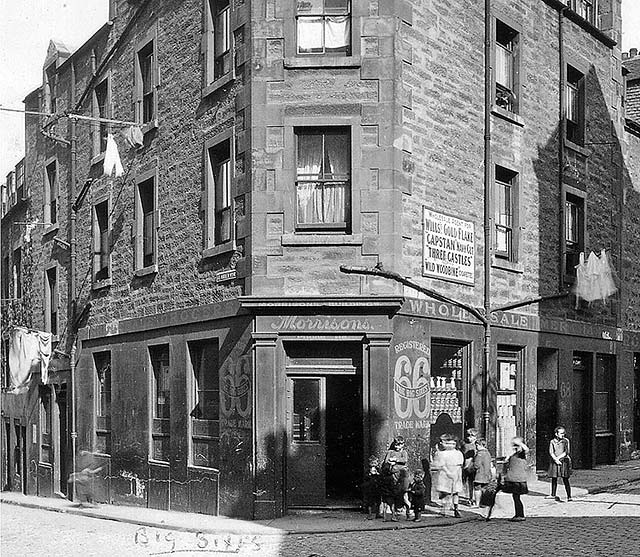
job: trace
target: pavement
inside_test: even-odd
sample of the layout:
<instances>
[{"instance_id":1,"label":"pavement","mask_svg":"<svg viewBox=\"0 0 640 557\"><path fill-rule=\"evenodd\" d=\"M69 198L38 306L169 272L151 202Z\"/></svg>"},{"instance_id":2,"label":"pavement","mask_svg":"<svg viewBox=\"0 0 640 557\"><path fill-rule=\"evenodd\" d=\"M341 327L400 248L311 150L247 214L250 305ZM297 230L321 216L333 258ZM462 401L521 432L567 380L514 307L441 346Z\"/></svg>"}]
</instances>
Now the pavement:
<instances>
[{"instance_id":1,"label":"pavement","mask_svg":"<svg viewBox=\"0 0 640 557\"><path fill-rule=\"evenodd\" d=\"M241 536L248 535L274 536L347 532L359 532L410 529L448 526L483 519L486 509L475 509L461 505L460 510L462 518L444 517L440 508L433 506L428 507L420 522L407 521L402 517L399 522L384 522L379 519L370 520L366 515L356 511L342 510L299 511L286 516L266 521L249 521L217 516L114 505L100 505L84 507L63 498L46 498L11 492L1 492L0 503L70 514L175 531L209 534L227 533ZM613 465L601 466L588 470L575 470L571 480L574 499L578 501L588 495L610 491L640 481L640 459ZM558 511L558 502L543 497L549 494L549 482L541 472L537 479L529 482L530 494L522 497L528 516L558 516L566 511ZM494 518L505 518L513 512L508 504L499 505ZM564 497L564 489L561 484L558 488L558 495ZM500 498L508 497L500 493Z\"/></svg>"}]
</instances>

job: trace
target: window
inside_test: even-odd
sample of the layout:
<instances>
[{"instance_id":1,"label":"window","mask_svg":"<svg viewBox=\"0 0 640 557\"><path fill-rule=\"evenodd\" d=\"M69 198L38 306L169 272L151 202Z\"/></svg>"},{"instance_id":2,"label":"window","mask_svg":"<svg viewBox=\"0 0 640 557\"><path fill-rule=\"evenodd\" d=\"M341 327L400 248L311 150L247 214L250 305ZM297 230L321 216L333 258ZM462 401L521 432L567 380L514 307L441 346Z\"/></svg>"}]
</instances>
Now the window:
<instances>
[{"instance_id":1,"label":"window","mask_svg":"<svg viewBox=\"0 0 640 557\"><path fill-rule=\"evenodd\" d=\"M565 0L565 3L575 12L593 25L597 24L596 23L596 19L595 0Z\"/></svg>"},{"instance_id":2,"label":"window","mask_svg":"<svg viewBox=\"0 0 640 557\"><path fill-rule=\"evenodd\" d=\"M521 351L498 347L497 362L497 398L496 402L497 420L496 458L507 457L510 453L511 439L518 434L518 394L520 375Z\"/></svg>"},{"instance_id":3,"label":"window","mask_svg":"<svg viewBox=\"0 0 640 557\"><path fill-rule=\"evenodd\" d=\"M495 44L495 104L499 107L514 113L518 112L518 100L519 56L518 44L519 42L519 33L502 22L496 19Z\"/></svg>"},{"instance_id":4,"label":"window","mask_svg":"<svg viewBox=\"0 0 640 557\"><path fill-rule=\"evenodd\" d=\"M46 386L40 386L40 410L39 414L40 428L40 462L52 464L52 443L51 439L52 427L52 421L51 394L50 387Z\"/></svg>"},{"instance_id":5,"label":"window","mask_svg":"<svg viewBox=\"0 0 640 557\"><path fill-rule=\"evenodd\" d=\"M297 2L296 18L297 30L297 54L312 55L324 55L328 54L351 55L351 9L349 0L309 0Z\"/></svg>"},{"instance_id":6,"label":"window","mask_svg":"<svg viewBox=\"0 0 640 557\"><path fill-rule=\"evenodd\" d=\"M136 56L136 120L142 124L154 125L157 118L157 89L159 82L159 75L157 59L156 42L154 39L148 41L137 51Z\"/></svg>"},{"instance_id":7,"label":"window","mask_svg":"<svg viewBox=\"0 0 640 557\"><path fill-rule=\"evenodd\" d=\"M13 272L9 274L9 269L11 269L11 262L10 258L7 254L3 259L1 279L2 283L2 299L7 301L10 297L14 297L10 289L11 284L11 280Z\"/></svg>"},{"instance_id":8,"label":"window","mask_svg":"<svg viewBox=\"0 0 640 557\"><path fill-rule=\"evenodd\" d=\"M206 85L207 85L217 80L230 73L232 69L232 41L230 25L230 4L229 0L206 0L207 5L206 34L207 43L205 54L206 71L205 69Z\"/></svg>"},{"instance_id":9,"label":"window","mask_svg":"<svg viewBox=\"0 0 640 557\"><path fill-rule=\"evenodd\" d=\"M98 282L106 280L110 278L110 233L109 202L106 200L102 202L94 205L93 236L93 245L94 249L93 264L94 282Z\"/></svg>"},{"instance_id":10,"label":"window","mask_svg":"<svg viewBox=\"0 0 640 557\"><path fill-rule=\"evenodd\" d=\"M516 187L517 181L517 173L496 165L495 170L494 216L495 222L495 240L494 244L495 256L504 259L511 261L515 261L516 257L515 242L515 226L517 191Z\"/></svg>"},{"instance_id":11,"label":"window","mask_svg":"<svg viewBox=\"0 0 640 557\"><path fill-rule=\"evenodd\" d=\"M584 199L572 194L566 193L565 200L564 229L565 234L564 249L565 254L564 269L565 274L571 277L575 276L580 254L585 248L585 208Z\"/></svg>"},{"instance_id":12,"label":"window","mask_svg":"<svg viewBox=\"0 0 640 557\"><path fill-rule=\"evenodd\" d=\"M46 103L45 110L51 113L55 113L57 109L57 71L56 64L54 63L45 68L45 99Z\"/></svg>"},{"instance_id":13,"label":"window","mask_svg":"<svg viewBox=\"0 0 640 557\"><path fill-rule=\"evenodd\" d=\"M159 224L159 213L156 209L157 199L157 195L155 183L155 177L151 177L139 182L136 189L136 223L135 252L135 262L136 270L143 271L155 271L157 260L157 231Z\"/></svg>"},{"instance_id":14,"label":"window","mask_svg":"<svg viewBox=\"0 0 640 557\"><path fill-rule=\"evenodd\" d=\"M16 165L15 169L16 191L16 202L20 202L26 197L25 184L24 159Z\"/></svg>"},{"instance_id":15,"label":"window","mask_svg":"<svg viewBox=\"0 0 640 557\"><path fill-rule=\"evenodd\" d=\"M344 128L296 128L297 156L297 180L296 185L297 229L332 229L350 231L350 191L351 159L350 136L349 130Z\"/></svg>"},{"instance_id":16,"label":"window","mask_svg":"<svg viewBox=\"0 0 640 557\"><path fill-rule=\"evenodd\" d=\"M152 458L161 461L169 461L169 450L170 404L171 392L170 383L171 379L170 372L169 345L150 346L149 350L152 372L151 376L152 388L151 404L152 408L152 422L151 426L152 438Z\"/></svg>"},{"instance_id":17,"label":"window","mask_svg":"<svg viewBox=\"0 0 640 557\"><path fill-rule=\"evenodd\" d=\"M218 468L219 426L219 415L220 409L218 346L217 340L207 340L205 341L189 342L188 347L193 377L192 381L191 408L191 465Z\"/></svg>"},{"instance_id":18,"label":"window","mask_svg":"<svg viewBox=\"0 0 640 557\"><path fill-rule=\"evenodd\" d=\"M93 109L94 117L108 119L110 115L108 100L108 79L105 79L94 88ZM94 156L98 155L106 150L107 137L109 132L109 124L105 122L98 122L94 124L93 135L93 150Z\"/></svg>"},{"instance_id":19,"label":"window","mask_svg":"<svg viewBox=\"0 0 640 557\"><path fill-rule=\"evenodd\" d=\"M20 247L19 247L14 250L13 255L12 277L13 281L13 298L17 299L22 297L22 251Z\"/></svg>"},{"instance_id":20,"label":"window","mask_svg":"<svg viewBox=\"0 0 640 557\"><path fill-rule=\"evenodd\" d=\"M44 219L46 223L56 224L58 221L58 178L57 161L54 160L47 165L45 169L45 196Z\"/></svg>"},{"instance_id":21,"label":"window","mask_svg":"<svg viewBox=\"0 0 640 557\"><path fill-rule=\"evenodd\" d=\"M58 334L58 306L59 304L58 295L57 270L56 266L46 270L45 291L45 329L54 336Z\"/></svg>"},{"instance_id":22,"label":"window","mask_svg":"<svg viewBox=\"0 0 640 557\"><path fill-rule=\"evenodd\" d=\"M565 109L565 124L566 128L565 133L567 140L577 144L583 143L584 137L584 116L585 82L584 75L571 66L567 66L565 92L566 90Z\"/></svg>"},{"instance_id":23,"label":"window","mask_svg":"<svg viewBox=\"0 0 640 557\"><path fill-rule=\"evenodd\" d=\"M207 149L207 161L208 165L207 178L207 196L208 200L207 215L207 237L206 248L232 241L234 230L234 223L232 203L232 190L231 186L232 178L231 140L227 139L221 143Z\"/></svg>"},{"instance_id":24,"label":"window","mask_svg":"<svg viewBox=\"0 0 640 557\"><path fill-rule=\"evenodd\" d=\"M93 353L96 375L95 414L96 418L95 429L96 427L95 449L98 453L107 454L111 454L111 354L109 351Z\"/></svg>"}]
</instances>

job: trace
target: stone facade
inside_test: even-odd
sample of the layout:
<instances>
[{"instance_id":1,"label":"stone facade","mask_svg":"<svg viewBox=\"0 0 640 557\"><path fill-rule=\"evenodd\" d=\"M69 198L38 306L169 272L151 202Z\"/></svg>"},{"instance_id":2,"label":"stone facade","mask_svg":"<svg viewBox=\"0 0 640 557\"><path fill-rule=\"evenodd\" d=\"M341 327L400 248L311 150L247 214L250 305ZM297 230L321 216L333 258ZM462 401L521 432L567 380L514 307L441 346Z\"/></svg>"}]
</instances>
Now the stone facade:
<instances>
[{"instance_id":1,"label":"stone facade","mask_svg":"<svg viewBox=\"0 0 640 557\"><path fill-rule=\"evenodd\" d=\"M75 378L78 450L90 451L103 465L96 497L103 501L258 518L277 516L291 507L330 503L334 480L351 493L368 455L382 455L393 435L406 436L412 466L425 465L439 434L483 426L494 456L505 457L510 434L523 433L544 467L549 432L562 421L575 441L576 465L587 467L625 457L623 446L634 427L634 354L639 360L637 269L636 136L624 135L619 0L601 1L594 26L557 0L492 1L489 15L478 2L353 0L349 4L349 42L345 51L311 56L297 54L296 22L309 6L280 0L162 2L113 0L110 21L73 54L52 41L45 63L44 84L25 99L26 109L49 112L53 93L57 111L115 119L104 128L89 120L27 118L25 162L30 192L23 219L47 221L47 164L58 161L59 224L35 228L31 242L34 265L29 319L19 324L46 329L43 289L46 269L58 268L60 353L78 352L75 369L62 356L53 377L59 392ZM488 380L482 374L483 324L455 304L427 299L391 280L340 273L340 265L383 266L470 307L498 307L569 291L574 281L564 268L567 198L582 203L581 251L608 252L621 291L605 302L577 303L573 295L491 313ZM327 181L345 183L344 218L314 226L302 218L302 143L306 134L323 138L332 132L346 138L341 154L348 166ZM306 446L302 429L295 397L313 383L343 420L358 418L344 475L332 463L345 437L328 417L319 440L327 465L317 469L328 489L321 495L294 479ZM434 253L453 270L459 263L467 279L441 280L423 268L428 211L452 224L458 244L444 238ZM507 172L512 192L509 256L497 253L495 179ZM125 172L122 177L103 176L100 133L108 131L116 138ZM198 387L196 354L204 346L216 346L215 387ZM512 60L511 100L505 101L496 85L498 49L504 46ZM564 118L569 82L577 75L575 105L585 124L571 141ZM228 154L230 180L222 212L210 185L218 181L219 148ZM108 274L95 274L103 248L98 207L106 202ZM58 453L68 460L71 432L58 414ZM230 54L216 51L215 18L224 17ZM133 120L142 123L143 145L131 147L122 136ZM199 397L214 396L215 419L202 419ZM160 380L154 353L167 349L169 375ZM38 473L63 477L61 461L37 466ZM29 492L54 492L34 477ZM483 53L485 34L491 43L488 75ZM203 443L212 451L207 465L199 465ZM152 180L152 203L140 192ZM74 305L77 320L71 327L68 312ZM471 242L471 252L449 246ZM354 413L338 404L355 400ZM228 237L218 242L226 217ZM14 416L37 429L40 422ZM58 86L49 86L53 67Z\"/></svg>"}]
</instances>

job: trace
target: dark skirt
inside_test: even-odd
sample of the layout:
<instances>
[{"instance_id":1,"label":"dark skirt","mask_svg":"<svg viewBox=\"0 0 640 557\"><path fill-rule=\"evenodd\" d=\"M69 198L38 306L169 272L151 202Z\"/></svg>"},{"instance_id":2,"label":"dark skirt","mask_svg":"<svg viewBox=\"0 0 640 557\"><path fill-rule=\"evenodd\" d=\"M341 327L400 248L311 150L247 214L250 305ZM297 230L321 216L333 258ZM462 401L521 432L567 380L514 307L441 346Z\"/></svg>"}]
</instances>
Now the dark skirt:
<instances>
[{"instance_id":1,"label":"dark skirt","mask_svg":"<svg viewBox=\"0 0 640 557\"><path fill-rule=\"evenodd\" d=\"M526 482L515 482L505 481L501 487L501 491L507 493L516 494L520 495L527 494L529 490Z\"/></svg>"},{"instance_id":2,"label":"dark skirt","mask_svg":"<svg viewBox=\"0 0 640 557\"><path fill-rule=\"evenodd\" d=\"M571 476L572 470L571 462L570 458L566 457L562 461L560 465L556 464L555 462L551 462L548 472L548 478L567 478Z\"/></svg>"}]
</instances>

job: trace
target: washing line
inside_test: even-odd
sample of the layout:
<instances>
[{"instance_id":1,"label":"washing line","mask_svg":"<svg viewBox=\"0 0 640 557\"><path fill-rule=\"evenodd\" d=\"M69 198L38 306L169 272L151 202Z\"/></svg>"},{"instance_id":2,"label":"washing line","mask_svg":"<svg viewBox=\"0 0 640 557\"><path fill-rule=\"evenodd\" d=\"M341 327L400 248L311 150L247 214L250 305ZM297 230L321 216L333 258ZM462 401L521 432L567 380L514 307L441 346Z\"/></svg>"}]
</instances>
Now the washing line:
<instances>
[{"instance_id":1,"label":"washing line","mask_svg":"<svg viewBox=\"0 0 640 557\"><path fill-rule=\"evenodd\" d=\"M126 126L140 126L139 122L126 121L97 117L86 116L64 112L65 113L48 113L21 109L17 109L0 106L0 111L14 112L29 115L33 115L49 117L57 116L58 117L65 117L71 119L94 122L97 123L105 123Z\"/></svg>"}]
</instances>

